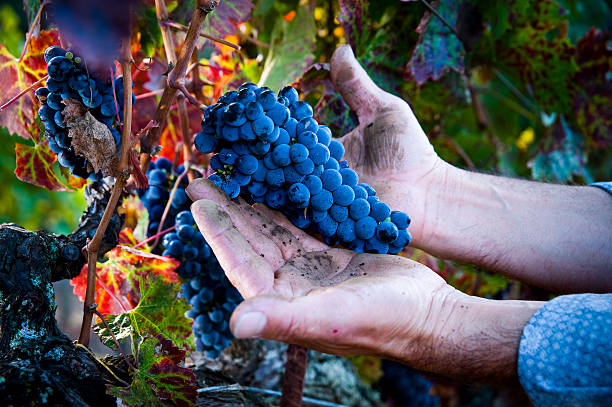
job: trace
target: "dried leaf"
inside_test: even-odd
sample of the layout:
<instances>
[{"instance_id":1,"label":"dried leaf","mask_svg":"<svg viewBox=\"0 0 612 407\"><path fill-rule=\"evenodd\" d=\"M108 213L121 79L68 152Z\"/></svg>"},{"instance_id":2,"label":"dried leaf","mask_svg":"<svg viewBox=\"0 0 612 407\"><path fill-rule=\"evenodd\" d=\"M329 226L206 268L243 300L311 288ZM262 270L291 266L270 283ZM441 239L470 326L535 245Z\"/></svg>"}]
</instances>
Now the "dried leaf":
<instances>
[{"instance_id":1,"label":"dried leaf","mask_svg":"<svg viewBox=\"0 0 612 407\"><path fill-rule=\"evenodd\" d=\"M68 128L68 134L72 139L72 143L75 153L86 158L88 162L93 168L92 172L97 173L101 171L104 176L110 176L115 177L118 172L118 165L117 150L115 146L115 141L108 127L104 124L100 122L83 106L81 102L74 99L68 99L63 101L66 106L63 110L65 124Z\"/></svg>"}]
</instances>

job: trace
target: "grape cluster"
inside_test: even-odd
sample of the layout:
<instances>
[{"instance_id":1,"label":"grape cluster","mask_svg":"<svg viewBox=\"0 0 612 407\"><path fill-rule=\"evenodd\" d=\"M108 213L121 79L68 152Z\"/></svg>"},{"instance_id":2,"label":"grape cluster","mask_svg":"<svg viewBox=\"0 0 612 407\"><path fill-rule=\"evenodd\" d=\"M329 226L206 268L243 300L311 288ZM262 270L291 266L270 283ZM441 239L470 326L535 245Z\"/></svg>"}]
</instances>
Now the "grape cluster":
<instances>
[{"instance_id":1,"label":"grape cluster","mask_svg":"<svg viewBox=\"0 0 612 407\"><path fill-rule=\"evenodd\" d=\"M123 82L122 77L117 78L112 85L110 80L102 80L95 74L90 75L80 58L58 46L51 46L44 52L44 58L47 64L48 79L45 87L38 88L34 94L41 103L38 113L39 118L44 124L50 150L57 154L60 165L69 168L72 174L84 178L100 178L102 174L89 174L87 159L75 153L66 126L62 112L64 108L63 101L67 99L75 99L81 102L97 120L105 124L110 130L117 147L120 143L121 135L117 128L117 107L120 119L123 117ZM118 105L116 108L113 92L114 85Z\"/></svg>"},{"instance_id":2,"label":"grape cluster","mask_svg":"<svg viewBox=\"0 0 612 407\"><path fill-rule=\"evenodd\" d=\"M185 177L178 186L162 229L166 229L176 225L175 229L164 234L162 238L163 254L179 261L180 265L176 271L183 280L182 293L192 307L186 315L193 320L192 330L196 339L196 349L205 352L208 357L216 357L230 342L232 337L228 322L231 314L242 298L226 277L212 250L198 230L189 208L191 203L184 190L188 183ZM176 177L172 173L172 162L162 157L150 164L147 174L149 181L149 189L140 192L141 199L149 214L149 224L147 232L149 236L156 235ZM185 169L182 165L177 168L177 173L182 173Z\"/></svg>"},{"instance_id":3,"label":"grape cluster","mask_svg":"<svg viewBox=\"0 0 612 407\"><path fill-rule=\"evenodd\" d=\"M208 177L232 198L241 195L251 202L263 202L272 208L283 212L297 227L319 233L327 244L335 245L340 243L357 252L385 253L397 254L411 241L407 228L411 220L405 213L392 210L376 196L376 192L369 184L359 183L358 175L343 158L345 150L341 142L332 138L331 130L313 119L313 108L305 101L300 101L296 90L288 85L277 94L268 88L245 83L236 91L227 92L214 104L205 109L201 132L195 137L195 146L202 153L216 153L211 157L210 164L215 173Z\"/></svg>"}]
</instances>

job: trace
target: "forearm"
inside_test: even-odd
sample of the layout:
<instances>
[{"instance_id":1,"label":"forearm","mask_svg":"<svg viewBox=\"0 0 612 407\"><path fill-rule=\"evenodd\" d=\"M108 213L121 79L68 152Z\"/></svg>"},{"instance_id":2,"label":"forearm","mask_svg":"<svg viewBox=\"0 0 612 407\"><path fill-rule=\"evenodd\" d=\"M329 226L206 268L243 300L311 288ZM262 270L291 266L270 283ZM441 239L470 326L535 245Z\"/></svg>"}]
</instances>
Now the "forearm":
<instances>
[{"instance_id":1,"label":"forearm","mask_svg":"<svg viewBox=\"0 0 612 407\"><path fill-rule=\"evenodd\" d=\"M425 196L425 218L420 226L421 232L415 239L415 245L437 256L476 264L538 286L561 292L606 292L612 290L612 198L605 192L593 187L577 187L525 181L464 171L445 164L443 187L432 187Z\"/></svg>"},{"instance_id":2,"label":"forearm","mask_svg":"<svg viewBox=\"0 0 612 407\"><path fill-rule=\"evenodd\" d=\"M425 330L429 334L421 339L422 345L417 348L423 350L417 354L410 354L411 360L404 361L413 367L429 373L457 380L473 382L502 383L518 382L517 369L518 351L523 329L533 315L544 303L528 301L495 301L460 294L441 302L433 303L432 316L437 313L440 317L432 318Z\"/></svg>"}]
</instances>

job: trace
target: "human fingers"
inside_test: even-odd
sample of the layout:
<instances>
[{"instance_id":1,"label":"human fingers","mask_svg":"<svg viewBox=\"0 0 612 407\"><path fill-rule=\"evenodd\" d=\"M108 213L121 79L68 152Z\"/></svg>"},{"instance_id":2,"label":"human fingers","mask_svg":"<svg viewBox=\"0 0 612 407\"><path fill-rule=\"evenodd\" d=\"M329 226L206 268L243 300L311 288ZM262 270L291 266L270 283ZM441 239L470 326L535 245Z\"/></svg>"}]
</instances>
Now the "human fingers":
<instances>
[{"instance_id":1,"label":"human fingers","mask_svg":"<svg viewBox=\"0 0 612 407\"><path fill-rule=\"evenodd\" d=\"M350 46L345 44L337 48L332 57L330 64L330 71L332 80L336 88L341 94L346 103L355 111L359 119L360 124L367 124L373 121L379 111L387 107L392 107L398 109L406 109L410 110L406 103L399 98L386 92L376 85L356 59Z\"/></svg>"},{"instance_id":2,"label":"human fingers","mask_svg":"<svg viewBox=\"0 0 612 407\"><path fill-rule=\"evenodd\" d=\"M247 240L236 227L229 215L220 205L213 201L205 199L201 199L192 204L191 209L199 229L211 247L228 278L244 297L248 298L258 294L268 292L272 289L274 281L274 268L256 252Z\"/></svg>"},{"instance_id":3,"label":"human fingers","mask_svg":"<svg viewBox=\"0 0 612 407\"><path fill-rule=\"evenodd\" d=\"M328 249L328 246L314 238L310 236L302 230L293 225L282 213L273 210L262 204L258 203L252 206L255 209L278 225L283 227L296 237L306 251L311 251L324 250Z\"/></svg>"},{"instance_id":4,"label":"human fingers","mask_svg":"<svg viewBox=\"0 0 612 407\"><path fill-rule=\"evenodd\" d=\"M264 254L264 259L271 265L274 270L284 264L283 253L277 242L267 237L269 233L268 229L273 229L273 221L254 209L242 199L232 200L219 188L211 181L203 179L198 179L190 183L186 190L192 200L207 199L217 202L230 217L232 222L257 253Z\"/></svg>"}]
</instances>

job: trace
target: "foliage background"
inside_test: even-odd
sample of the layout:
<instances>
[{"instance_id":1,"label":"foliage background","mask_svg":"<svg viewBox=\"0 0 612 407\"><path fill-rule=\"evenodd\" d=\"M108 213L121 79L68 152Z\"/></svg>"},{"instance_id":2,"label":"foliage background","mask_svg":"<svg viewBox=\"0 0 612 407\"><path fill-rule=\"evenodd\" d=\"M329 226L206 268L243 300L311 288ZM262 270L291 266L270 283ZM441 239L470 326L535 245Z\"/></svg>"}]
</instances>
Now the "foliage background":
<instances>
[{"instance_id":1,"label":"foliage background","mask_svg":"<svg viewBox=\"0 0 612 407\"><path fill-rule=\"evenodd\" d=\"M612 48L609 33L612 29L612 6L610 0L518 0L464 1L440 0L431 3L455 32L416 0L310 0L224 0L208 21L206 32L242 45L241 52L203 40L199 43L200 74L212 83L193 90L198 98L210 103L223 93L247 80L276 89L294 82L314 108L318 120L329 125L337 137L349 132L357 119L332 86L326 64L339 43L350 43L363 66L380 86L408 101L440 156L457 167L503 175L572 184L581 184L612 179ZM14 173L16 165L14 147L16 142L34 146L34 140L26 140L0 127L0 188L0 222L14 222L30 229L44 229L67 234L77 223L85 202L81 192L49 191L18 180ZM405 253L433 268L455 286L468 293L497 298L533 297L534 292L472 266L446 261L412 249ZM153 68L135 80L135 95L160 89L166 60L152 0L145 0L146 7L135 21L135 58L155 57ZM37 1L9 0L0 5L0 40L11 54L19 56ZM163 155L173 159L176 144L181 138L175 111L162 135ZM166 2L172 19L187 25L194 0ZM136 101L135 127L144 127L158 102L154 97ZM191 132L199 131L200 112L191 108ZM50 27L43 12L43 28ZM13 95L1 95L2 102Z\"/></svg>"}]
</instances>

